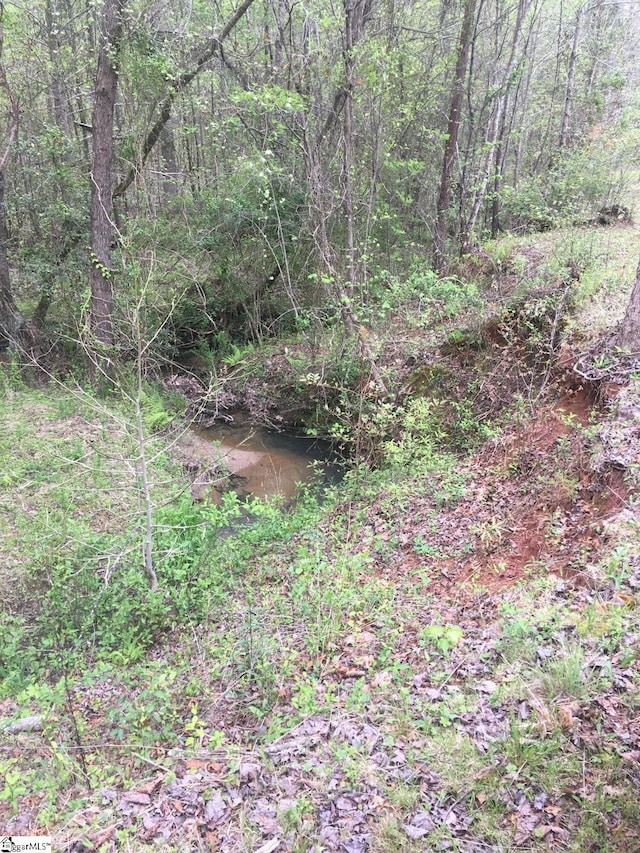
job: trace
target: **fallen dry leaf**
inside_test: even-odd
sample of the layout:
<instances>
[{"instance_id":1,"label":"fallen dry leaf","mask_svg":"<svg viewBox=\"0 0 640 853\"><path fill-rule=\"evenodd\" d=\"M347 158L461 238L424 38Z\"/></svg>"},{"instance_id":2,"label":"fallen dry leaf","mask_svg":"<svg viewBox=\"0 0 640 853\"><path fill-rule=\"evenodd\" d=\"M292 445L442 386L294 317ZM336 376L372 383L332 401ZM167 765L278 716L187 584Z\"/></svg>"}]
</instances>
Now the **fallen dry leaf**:
<instances>
[{"instance_id":1,"label":"fallen dry leaf","mask_svg":"<svg viewBox=\"0 0 640 853\"><path fill-rule=\"evenodd\" d=\"M254 853L273 853L280 845L282 839L274 838L268 841L260 847L255 850Z\"/></svg>"},{"instance_id":2,"label":"fallen dry leaf","mask_svg":"<svg viewBox=\"0 0 640 853\"><path fill-rule=\"evenodd\" d=\"M138 785L137 790L138 792L151 795L161 785L164 778L162 774L159 774L154 777L146 782Z\"/></svg>"},{"instance_id":3,"label":"fallen dry leaf","mask_svg":"<svg viewBox=\"0 0 640 853\"><path fill-rule=\"evenodd\" d=\"M560 726L563 730L568 730L572 728L575 722L574 714L578 711L578 706L575 704L565 704L567 705L562 705L557 708L557 715Z\"/></svg>"},{"instance_id":4,"label":"fallen dry leaf","mask_svg":"<svg viewBox=\"0 0 640 853\"><path fill-rule=\"evenodd\" d=\"M129 791L123 795L123 800L129 803L137 804L142 805L149 805L151 801L149 794L141 791Z\"/></svg>"}]
</instances>

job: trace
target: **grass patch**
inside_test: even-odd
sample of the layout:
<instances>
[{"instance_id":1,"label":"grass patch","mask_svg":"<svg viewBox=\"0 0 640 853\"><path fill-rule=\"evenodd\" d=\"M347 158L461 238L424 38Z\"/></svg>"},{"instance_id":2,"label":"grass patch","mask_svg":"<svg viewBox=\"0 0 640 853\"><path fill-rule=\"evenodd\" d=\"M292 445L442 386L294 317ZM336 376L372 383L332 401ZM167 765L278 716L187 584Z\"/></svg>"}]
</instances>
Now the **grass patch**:
<instances>
[{"instance_id":1,"label":"grass patch","mask_svg":"<svg viewBox=\"0 0 640 853\"><path fill-rule=\"evenodd\" d=\"M112 399L107 405L71 391L52 394L27 389L5 372L0 447L4 480L0 533L7 593L0 653L4 722L39 717L39 727L20 733L0 729L3 826L18 815L68 846L80 835L96 848L111 843L137 852L151 847L139 828L156 819L167 850L185 849L184 814L190 818L195 844L259 849L275 838L292 851L354 842L380 852L470 848L501 850L603 850L631 844L639 821L633 736L638 704L637 525L627 525L626 542L614 540L598 554L576 548L573 570L586 576L588 559L600 563L599 584L585 588L556 576L543 548L556 544L569 517L559 508L541 541L535 576L510 589L490 566L500 561L515 536L501 493L489 504L509 448L494 437L483 458L469 455L489 434L486 422L464 405L445 413L431 386L451 377L448 370L414 370L418 394L397 406L374 400L359 427L375 432L377 470L360 463L322 501L308 491L291 507L226 498L220 508L192 504L185 481L166 453L166 421L158 396L147 394L145 422L153 471L154 549L160 589L151 594L141 571L141 511L136 449L126 405ZM574 261L581 270L575 287L578 312L622 270L627 234L584 230L563 247L566 235L531 237L490 248L495 265L524 292L534 249L547 252L542 284L560 281ZM579 430L570 430L547 467L527 475L525 447L509 476L529 493L559 495L572 509L589 498L581 479L589 460L575 477L564 470L585 446ZM418 320L456 322L453 309L468 312L479 307L481 287L466 295L459 281L438 282L421 274L407 286ZM480 572L485 589L471 590L469 571ZM468 385L477 396L486 385Z\"/></svg>"}]
</instances>

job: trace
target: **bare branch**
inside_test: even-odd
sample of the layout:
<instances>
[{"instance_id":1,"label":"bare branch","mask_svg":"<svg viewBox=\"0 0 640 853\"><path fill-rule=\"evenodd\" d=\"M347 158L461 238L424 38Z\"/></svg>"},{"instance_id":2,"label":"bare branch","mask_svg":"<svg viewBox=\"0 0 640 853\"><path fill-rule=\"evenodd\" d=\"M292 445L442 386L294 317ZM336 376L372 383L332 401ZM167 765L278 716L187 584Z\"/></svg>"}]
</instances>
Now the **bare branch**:
<instances>
[{"instance_id":1,"label":"bare branch","mask_svg":"<svg viewBox=\"0 0 640 853\"><path fill-rule=\"evenodd\" d=\"M2 157L0 159L0 172L3 172L10 156L11 150L17 136L19 123L19 107L18 102L8 82L5 70L4 65L1 61L4 42L3 17L4 13L4 4L0 2L0 87L5 93L9 102L10 108L11 118L7 141Z\"/></svg>"},{"instance_id":2,"label":"bare branch","mask_svg":"<svg viewBox=\"0 0 640 853\"><path fill-rule=\"evenodd\" d=\"M144 166L149 156L159 139L163 129L169 120L174 102L179 95L184 91L212 58L221 51L222 44L251 6L255 0L244 0L233 16L218 35L212 37L204 46L197 56L193 67L179 76L161 103L159 116L147 134L143 144L140 156L134 163L125 177L115 188L113 192L114 199L123 195Z\"/></svg>"}]
</instances>

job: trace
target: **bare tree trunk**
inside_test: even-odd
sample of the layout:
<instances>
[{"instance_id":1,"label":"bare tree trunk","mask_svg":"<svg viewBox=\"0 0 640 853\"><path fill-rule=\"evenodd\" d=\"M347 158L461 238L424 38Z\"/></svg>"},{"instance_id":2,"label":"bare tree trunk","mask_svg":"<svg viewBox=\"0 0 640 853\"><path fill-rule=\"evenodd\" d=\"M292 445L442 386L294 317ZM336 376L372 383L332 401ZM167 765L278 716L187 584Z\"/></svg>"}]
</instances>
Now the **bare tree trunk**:
<instances>
[{"instance_id":1,"label":"bare tree trunk","mask_svg":"<svg viewBox=\"0 0 640 853\"><path fill-rule=\"evenodd\" d=\"M45 17L47 33L47 46L52 70L51 87L51 111L53 120L64 132L68 139L71 135L71 122L68 102L64 91L60 60L59 39L55 33L54 16L51 0L47 0L45 8Z\"/></svg>"},{"instance_id":2,"label":"bare tree trunk","mask_svg":"<svg viewBox=\"0 0 640 853\"><path fill-rule=\"evenodd\" d=\"M513 169L511 182L514 189L518 187L520 179L520 172L523 153L527 136L526 126L525 122L533 76L534 66L533 58L536 52L537 36L537 32L532 30L531 35L533 42L524 83L523 95L521 99L522 105L522 114L521 123L517 135L517 143L513 160Z\"/></svg>"},{"instance_id":3,"label":"bare tree trunk","mask_svg":"<svg viewBox=\"0 0 640 853\"><path fill-rule=\"evenodd\" d=\"M491 209L491 235L494 239L501 230L500 215L500 193L502 186L502 180L507 151L508 140L507 129L507 107L505 107L498 136L496 142L496 167L494 171L493 190L493 195Z\"/></svg>"},{"instance_id":4,"label":"bare tree trunk","mask_svg":"<svg viewBox=\"0 0 640 853\"><path fill-rule=\"evenodd\" d=\"M466 0L458 47L452 97L448 119L441 177L437 206L437 215L434 239L434 265L438 271L443 271L446 263L446 241L451 200L451 188L454 162L456 156L461 118L461 112L475 10L475 0Z\"/></svg>"},{"instance_id":5,"label":"bare tree trunk","mask_svg":"<svg viewBox=\"0 0 640 853\"><path fill-rule=\"evenodd\" d=\"M337 294L341 305L342 318L348 333L357 337L363 359L368 365L375 382L384 395L388 395L388 390L378 367L367 337L367 331L360 324L353 308L352 300L341 283L336 261L335 252L331 245L327 225L330 214L330 208L326 200L333 196L327 189L317 152L310 141L305 115L303 119L302 146L311 201L310 220L312 224L314 241L332 287Z\"/></svg>"},{"instance_id":6,"label":"bare tree trunk","mask_svg":"<svg viewBox=\"0 0 640 853\"><path fill-rule=\"evenodd\" d=\"M10 270L8 258L8 234L6 224L5 186L5 173L3 169L0 173L0 350L15 346L18 342L22 321L14 300L11 284Z\"/></svg>"},{"instance_id":7,"label":"bare tree trunk","mask_svg":"<svg viewBox=\"0 0 640 853\"><path fill-rule=\"evenodd\" d=\"M16 306L12 290L8 254L8 231L6 221L5 186L6 182L6 169L13 145L17 137L20 116L18 103L8 82L2 58L3 38L3 18L4 6L0 3L0 87L5 93L9 102L10 112L10 121L6 145L0 160L0 349L19 346L19 340L22 320Z\"/></svg>"},{"instance_id":8,"label":"bare tree trunk","mask_svg":"<svg viewBox=\"0 0 640 853\"><path fill-rule=\"evenodd\" d=\"M575 86L575 77L579 43L585 6L581 6L577 11L571 52L569 62L565 95L561 123L559 146L562 149L567 145Z\"/></svg>"},{"instance_id":9,"label":"bare tree trunk","mask_svg":"<svg viewBox=\"0 0 640 853\"><path fill-rule=\"evenodd\" d=\"M513 81L512 79L516 64L518 43L521 32L523 19L529 4L530 0L519 0L509 58L503 75L501 91L498 95L493 119L487 138L488 151L480 185L476 193L471 211L463 234L462 251L467 251L470 247L479 214L486 197L487 188L495 167L500 128L507 106Z\"/></svg>"},{"instance_id":10,"label":"bare tree trunk","mask_svg":"<svg viewBox=\"0 0 640 853\"><path fill-rule=\"evenodd\" d=\"M111 267L111 247L113 231L112 175L114 112L118 81L116 62L122 33L124 8L126 0L106 0L103 12L103 23L95 85L95 95L92 124L93 150L91 178L91 301L89 319L89 331L100 344L113 345L113 275Z\"/></svg>"},{"instance_id":11,"label":"bare tree trunk","mask_svg":"<svg viewBox=\"0 0 640 853\"><path fill-rule=\"evenodd\" d=\"M352 52L364 35L366 24L371 12L371 0L344 0L345 30L343 53L345 76L344 85L339 87L334 97L332 110L314 143L310 137L307 115L302 116L302 147L311 202L310 219L313 229L314 241L330 282L329 286L338 297L341 307L342 319L348 334L357 339L363 361L367 363L373 380L383 394L389 395L368 339L368 332L360 323L353 305L353 292L357 279L356 245L351 175L353 131L352 95L355 82L355 58ZM320 161L320 150L322 142L332 129L341 109L344 109L343 122L343 148L342 207L346 220L347 242L347 287L343 283L335 251L329 237L328 222L332 214L333 196Z\"/></svg>"},{"instance_id":12,"label":"bare tree trunk","mask_svg":"<svg viewBox=\"0 0 640 853\"><path fill-rule=\"evenodd\" d=\"M178 183L181 176L177 161L174 131L170 120L161 135L162 181L162 189L163 193L166 198L173 198L178 194L179 190Z\"/></svg>"},{"instance_id":13,"label":"bare tree trunk","mask_svg":"<svg viewBox=\"0 0 640 853\"><path fill-rule=\"evenodd\" d=\"M509 105L510 113L508 120L506 110L499 140L492 213L492 237L497 236L504 226L501 220L501 194L507 166L507 154L512 137L512 131L517 118L520 103L523 103L523 112L526 113L533 66L532 58L535 54L535 46L539 14L542 4L541 0L534 0L532 15L528 30L525 39L520 62L529 68L526 75L522 73L518 74L516 87ZM517 187L520 161L524 136L524 131L517 134L518 140L514 156L513 179L513 188ZM511 224L506 224L507 230Z\"/></svg>"},{"instance_id":14,"label":"bare tree trunk","mask_svg":"<svg viewBox=\"0 0 640 853\"><path fill-rule=\"evenodd\" d=\"M136 338L137 350L137 391L135 399L136 427L139 455L139 472L141 492L141 498L144 505L143 567L149 583L151 591L155 592L158 588L158 581L154 566L153 555L153 507L149 477L149 465L147 460L142 407L143 393L143 375L144 345L141 334L140 304L136 309L134 320L134 334Z\"/></svg>"},{"instance_id":15,"label":"bare tree trunk","mask_svg":"<svg viewBox=\"0 0 640 853\"><path fill-rule=\"evenodd\" d=\"M556 114L555 110L557 93L560 87L563 25L564 21L564 5L561 1L559 6L558 33L555 55L554 74L551 98L547 103L548 117L544 133L541 137L538 147L538 154L530 170L531 174L537 175L544 167L550 165L555 155L548 152L555 147L549 141L554 133Z\"/></svg>"},{"instance_id":16,"label":"bare tree trunk","mask_svg":"<svg viewBox=\"0 0 640 853\"><path fill-rule=\"evenodd\" d=\"M343 53L345 76L345 85L346 95L344 105L343 128L343 205L346 227L347 249L347 278L349 293L353 295L357 277L354 226L354 212L351 174L352 162L353 126L353 90L355 83L355 59L353 54L354 46L353 17L356 12L358 0L352 5L349 0L344 0L345 24L344 47Z\"/></svg>"},{"instance_id":17,"label":"bare tree trunk","mask_svg":"<svg viewBox=\"0 0 640 853\"><path fill-rule=\"evenodd\" d=\"M627 309L618 336L618 343L621 348L634 352L640 352L640 262L636 272L635 282Z\"/></svg>"}]
</instances>

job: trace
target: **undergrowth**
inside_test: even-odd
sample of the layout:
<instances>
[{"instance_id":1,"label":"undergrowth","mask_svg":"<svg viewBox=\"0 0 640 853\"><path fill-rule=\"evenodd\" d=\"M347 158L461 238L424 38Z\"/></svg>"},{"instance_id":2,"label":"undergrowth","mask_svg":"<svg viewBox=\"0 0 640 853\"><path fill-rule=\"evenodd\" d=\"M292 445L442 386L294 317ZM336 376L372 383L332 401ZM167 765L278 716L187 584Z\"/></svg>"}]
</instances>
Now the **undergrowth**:
<instances>
[{"instance_id":1,"label":"undergrowth","mask_svg":"<svg viewBox=\"0 0 640 853\"><path fill-rule=\"evenodd\" d=\"M153 552L159 588L151 592L142 568L143 522L137 459L124 403L27 389L10 363L2 370L2 541L6 598L0 652L2 711L6 724L37 716L34 731L2 733L0 800L4 826L21 817L70 846L81 834L95 847L104 828L119 827L104 843L137 852L149 849L140 829L152 814L183 813L189 784L197 792L187 804L203 828L198 843L216 845L227 830L237 849L314 849L323 831L343 845L362 834L370 850L630 850L637 841L637 689L638 685L637 526L600 553L577 550L573 567L584 586L557 577L553 565L538 565L519 586L442 591L447 575L467 560L487 569L513 535L499 500L492 517L470 519L469 540L436 547L435 533L455 527L454 509L473 493L491 493L495 472L468 465L483 442L505 457L505 477L527 479L526 448L516 448L511 460L495 421L475 404L493 385L465 380L464 394L451 397L453 360L443 369L413 362L403 375L404 391L393 403L363 397L359 364L312 373L307 352L305 386L335 407L325 414L339 437L362 452L341 484L320 496L309 490L290 506L225 496L220 506L192 503L183 473L166 454L175 411L149 388L145 397L145 426L153 463ZM419 265L405 288L387 283L386 297L406 298L414 313L408 324L431 336L435 321L445 324L436 346L447 345L461 372L484 363L481 324L467 321L496 297L481 288L465 292L456 279L436 281ZM579 266L571 314L562 335L574 335L581 307L615 271L597 272L602 250L587 234L549 262L546 281L564 281L571 258ZM576 427L546 455L568 469L531 475L529 490L577 505L580 482L569 463L584 450L584 437ZM522 315L527 340L546 367L556 304L543 294ZM516 246L490 247L494 265L525 284L527 237ZM522 427L531 408L514 404L512 426ZM564 515L550 521L549 535L561 536ZM256 358L256 352L229 352L227 362ZM165 849L185 849L185 836L165 842ZM458 322L458 337L446 324Z\"/></svg>"}]
</instances>

